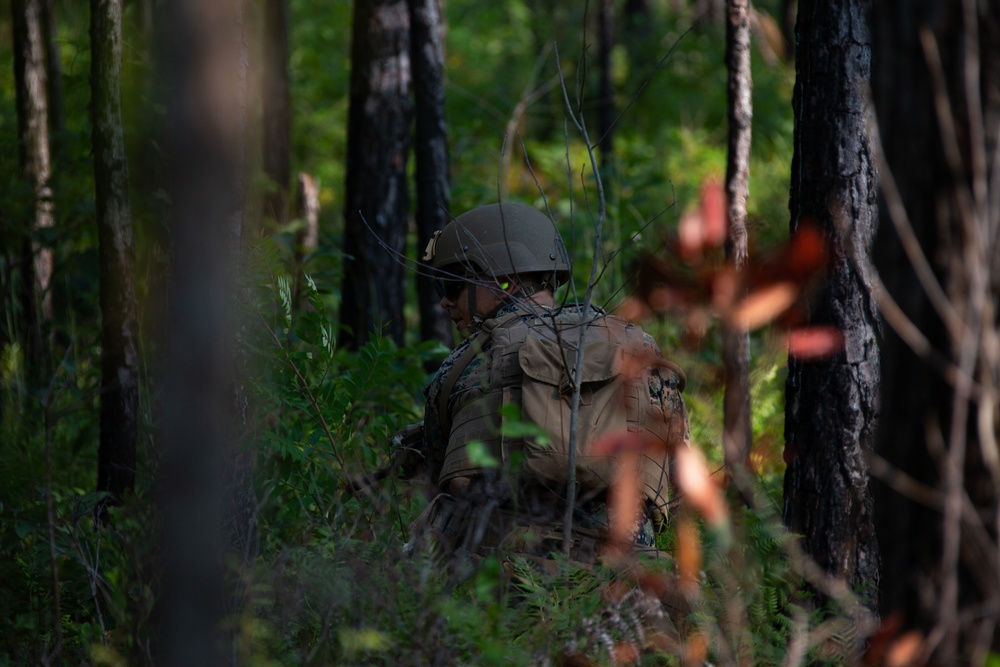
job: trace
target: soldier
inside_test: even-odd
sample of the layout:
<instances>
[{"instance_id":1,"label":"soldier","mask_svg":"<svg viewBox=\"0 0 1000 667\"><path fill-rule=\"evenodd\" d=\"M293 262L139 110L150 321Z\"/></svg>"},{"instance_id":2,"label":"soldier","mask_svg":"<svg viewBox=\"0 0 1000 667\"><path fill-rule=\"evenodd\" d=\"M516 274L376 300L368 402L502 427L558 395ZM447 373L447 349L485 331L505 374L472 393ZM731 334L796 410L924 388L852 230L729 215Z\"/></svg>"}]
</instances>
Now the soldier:
<instances>
[{"instance_id":1,"label":"soldier","mask_svg":"<svg viewBox=\"0 0 1000 667\"><path fill-rule=\"evenodd\" d=\"M420 451L425 471L436 485L436 495L412 527L414 541L426 540L455 563L499 550L543 558L563 548L573 413L576 361L582 353L580 394L576 416L576 495L570 540L570 558L592 563L607 525L606 496L618 460L588 456L587 445L594 437L618 428L656 438L664 444L641 462L644 510L633 529L636 547L654 548L654 530L665 520L667 497L667 449L687 440L687 420L681 392L685 378L679 368L665 360L653 340L638 327L595 308L586 313L577 305L556 305L553 294L557 286L570 278L570 264L560 235L552 220L528 205L505 203L479 207L455 218L429 242L423 259L434 269L442 305L465 339L444 361L425 389L426 407ZM653 366L631 378L622 373L628 358Z\"/></svg>"}]
</instances>

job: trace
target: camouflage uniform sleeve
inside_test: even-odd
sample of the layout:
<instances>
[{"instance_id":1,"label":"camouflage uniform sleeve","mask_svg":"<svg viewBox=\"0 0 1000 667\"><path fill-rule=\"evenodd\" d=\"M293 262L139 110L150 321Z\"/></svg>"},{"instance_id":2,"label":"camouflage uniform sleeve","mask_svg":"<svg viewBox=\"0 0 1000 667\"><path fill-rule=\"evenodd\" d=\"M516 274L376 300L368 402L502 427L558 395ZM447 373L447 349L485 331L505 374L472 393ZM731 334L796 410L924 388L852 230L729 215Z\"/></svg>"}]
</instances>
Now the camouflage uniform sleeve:
<instances>
[{"instance_id":1,"label":"camouflage uniform sleeve","mask_svg":"<svg viewBox=\"0 0 1000 667\"><path fill-rule=\"evenodd\" d=\"M438 414L441 394L445 380L452 368L470 343L466 340L455 348L442 363L424 390L425 405L424 426L424 436L422 451L430 478L435 484L439 478L447 447L449 434L444 432L442 416Z\"/></svg>"}]
</instances>

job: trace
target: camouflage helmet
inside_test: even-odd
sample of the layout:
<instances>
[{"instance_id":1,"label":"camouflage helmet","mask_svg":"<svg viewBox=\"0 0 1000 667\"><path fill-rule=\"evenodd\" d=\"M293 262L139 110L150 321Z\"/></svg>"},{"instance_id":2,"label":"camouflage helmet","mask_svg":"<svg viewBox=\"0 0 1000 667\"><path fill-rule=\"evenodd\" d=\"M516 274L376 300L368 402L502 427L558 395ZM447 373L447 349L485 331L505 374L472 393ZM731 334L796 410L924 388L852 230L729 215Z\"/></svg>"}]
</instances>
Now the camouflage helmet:
<instances>
[{"instance_id":1,"label":"camouflage helmet","mask_svg":"<svg viewBox=\"0 0 1000 667\"><path fill-rule=\"evenodd\" d=\"M427 246L423 260L439 271L454 271L453 267L464 267L465 272L498 277L538 273L552 273L557 284L568 279L570 270L566 249L556 226L547 216L530 206L518 203L501 203L478 207L460 215L435 234Z\"/></svg>"}]
</instances>

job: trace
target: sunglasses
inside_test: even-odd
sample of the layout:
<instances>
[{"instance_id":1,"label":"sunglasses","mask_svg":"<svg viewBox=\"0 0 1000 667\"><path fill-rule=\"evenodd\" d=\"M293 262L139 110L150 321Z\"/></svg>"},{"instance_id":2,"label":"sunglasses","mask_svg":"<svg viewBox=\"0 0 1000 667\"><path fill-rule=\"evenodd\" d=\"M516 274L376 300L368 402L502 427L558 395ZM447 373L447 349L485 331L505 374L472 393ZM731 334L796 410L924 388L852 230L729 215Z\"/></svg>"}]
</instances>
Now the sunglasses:
<instances>
[{"instance_id":1,"label":"sunglasses","mask_svg":"<svg viewBox=\"0 0 1000 667\"><path fill-rule=\"evenodd\" d=\"M438 296L452 301L456 300L468 283L466 279L445 279L439 278L434 280L434 286Z\"/></svg>"}]
</instances>

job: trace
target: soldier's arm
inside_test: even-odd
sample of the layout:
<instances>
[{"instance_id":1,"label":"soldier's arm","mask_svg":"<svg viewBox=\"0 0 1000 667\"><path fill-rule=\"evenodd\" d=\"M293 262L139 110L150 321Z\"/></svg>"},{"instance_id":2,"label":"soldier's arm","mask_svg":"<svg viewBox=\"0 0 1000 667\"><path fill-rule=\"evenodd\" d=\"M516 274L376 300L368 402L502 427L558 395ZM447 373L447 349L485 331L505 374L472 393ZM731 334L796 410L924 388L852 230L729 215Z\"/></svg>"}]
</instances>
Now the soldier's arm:
<instances>
[{"instance_id":1,"label":"soldier's arm","mask_svg":"<svg viewBox=\"0 0 1000 667\"><path fill-rule=\"evenodd\" d=\"M391 451L389 462L384 466L371 473L360 475L349 476L344 485L344 491L351 493L356 493L380 482L394 472L398 472L401 479L409 479L418 475L422 472L424 465L424 458L422 452L424 431L422 422L404 426L390 439Z\"/></svg>"}]
</instances>

